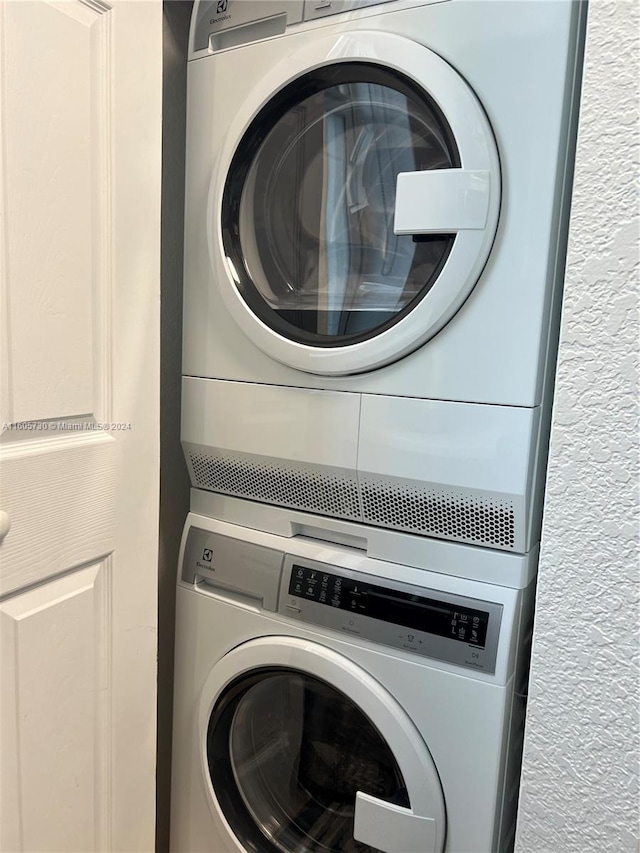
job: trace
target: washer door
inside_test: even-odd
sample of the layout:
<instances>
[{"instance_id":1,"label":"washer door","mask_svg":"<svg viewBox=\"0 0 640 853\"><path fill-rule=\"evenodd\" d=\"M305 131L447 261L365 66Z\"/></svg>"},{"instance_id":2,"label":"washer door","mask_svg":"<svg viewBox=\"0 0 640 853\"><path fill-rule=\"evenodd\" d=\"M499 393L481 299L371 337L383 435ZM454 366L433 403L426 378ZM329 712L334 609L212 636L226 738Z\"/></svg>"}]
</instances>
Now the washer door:
<instances>
[{"instance_id":1,"label":"washer door","mask_svg":"<svg viewBox=\"0 0 640 853\"><path fill-rule=\"evenodd\" d=\"M445 835L445 811L440 781L424 741L402 708L372 677L347 659L319 645L292 638L275 637L248 642L227 654L212 670L202 698L200 728L205 778L214 812L223 821L239 850L261 853L376 853L442 853Z\"/></svg>"},{"instance_id":2,"label":"washer door","mask_svg":"<svg viewBox=\"0 0 640 853\"><path fill-rule=\"evenodd\" d=\"M490 126L474 94L454 70L434 53L410 40L385 33L355 32L348 36L322 37L272 71L256 88L251 103L242 104L212 183L209 235L215 279L231 312L248 337L273 358L302 370L331 375L355 373L373 369L407 354L433 336L454 314L474 286L486 262L497 228L500 188L498 157Z\"/></svg>"}]
</instances>

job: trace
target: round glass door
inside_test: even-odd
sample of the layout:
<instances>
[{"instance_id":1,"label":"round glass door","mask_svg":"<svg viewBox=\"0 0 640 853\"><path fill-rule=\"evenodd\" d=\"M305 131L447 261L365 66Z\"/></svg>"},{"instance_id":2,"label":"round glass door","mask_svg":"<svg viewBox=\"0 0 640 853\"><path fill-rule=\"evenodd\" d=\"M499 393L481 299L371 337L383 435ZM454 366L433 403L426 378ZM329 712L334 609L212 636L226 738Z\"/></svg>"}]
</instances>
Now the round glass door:
<instances>
[{"instance_id":1,"label":"round glass door","mask_svg":"<svg viewBox=\"0 0 640 853\"><path fill-rule=\"evenodd\" d=\"M366 62L347 62L322 67L304 74L278 92L257 115L242 138L231 163L222 198L222 239L226 258L240 295L256 318L285 339L317 348L343 347L373 338L402 320L429 293L451 251L456 234L397 235L393 232L398 173L459 168L460 158L451 128L433 99L411 79L394 70Z\"/></svg>"},{"instance_id":2,"label":"round glass door","mask_svg":"<svg viewBox=\"0 0 640 853\"><path fill-rule=\"evenodd\" d=\"M355 796L358 791L406 808L410 806L407 790L393 753L370 719L349 697L327 682L298 671L279 667L255 670L230 683L213 708L208 726L206 744L209 773L216 796L228 824L244 848L255 853L375 853L375 849L354 839Z\"/></svg>"}]
</instances>

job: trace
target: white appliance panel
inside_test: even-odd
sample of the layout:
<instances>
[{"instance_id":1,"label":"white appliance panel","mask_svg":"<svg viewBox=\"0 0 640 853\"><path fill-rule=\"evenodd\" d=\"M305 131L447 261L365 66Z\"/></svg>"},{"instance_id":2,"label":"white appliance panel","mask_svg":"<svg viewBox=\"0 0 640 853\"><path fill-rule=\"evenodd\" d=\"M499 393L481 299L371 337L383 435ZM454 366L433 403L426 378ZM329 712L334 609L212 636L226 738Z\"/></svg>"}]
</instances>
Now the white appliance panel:
<instances>
[{"instance_id":1,"label":"white appliance panel","mask_svg":"<svg viewBox=\"0 0 640 853\"><path fill-rule=\"evenodd\" d=\"M416 570L387 567L347 548L302 539L294 541L191 515L183 537L184 568L178 581L172 837L172 851L199 850L221 853L244 851L224 814L224 796L212 786L207 751L207 731L229 684L240 684L245 677L270 671L307 673L343 693L375 723L406 775L411 801L409 809L379 802L375 796L358 794L355 801L356 833L371 843L368 820L381 821L386 829L379 836L380 849L462 853L506 850L515 815L512 786L517 785L517 762L511 761L509 742L520 738L521 720L513 708L523 703L514 693L532 601L531 594L419 571L432 596L465 595L480 607L488 600L501 608L495 672L491 673L423 657L340 631L320 628L262 608L249 589L230 591L226 580L233 577L234 553L243 561L247 547L269 552L274 567L282 564L281 604L286 603L287 563L316 562L338 575L356 560L360 570L379 583L398 589L396 576L412 577ZM200 578L192 572L191 560L209 535L215 579ZM446 807L446 841L442 831ZM197 539L188 545L191 530Z\"/></svg>"},{"instance_id":2,"label":"white appliance panel","mask_svg":"<svg viewBox=\"0 0 640 853\"><path fill-rule=\"evenodd\" d=\"M571 124L575 68L579 58L575 46L581 14L579 4L557 3L466 3L453 1L421 6L386 4L356 13L357 18L342 15L290 26L284 35L214 54L189 63L189 128L187 176L186 276L184 372L191 375L276 384L507 405L534 406L540 402L549 334L553 294L559 294L569 172L565 167ZM346 377L319 377L283 365L262 353L231 318L212 276L209 241L216 239L217 223L207 218L211 180L221 165L222 153L234 144L224 129L234 122L238 105L251 100L257 81L256 70L274 68L283 54L312 48L319 38L339 37L349 51L350 28L365 25L368 32L393 34L420 43L446 60L471 86L484 107L497 142L502 176L502 198L498 230L489 259L476 287L448 325L415 352L374 372ZM229 97L228 80L234 80L233 97ZM481 36L491 26L491 41Z\"/></svg>"},{"instance_id":3,"label":"white appliance panel","mask_svg":"<svg viewBox=\"0 0 640 853\"><path fill-rule=\"evenodd\" d=\"M344 518L393 529L519 552L527 552L537 540L530 497L535 490L537 444L540 432L539 409L489 406L231 382L186 377L183 381L182 440L192 481L196 487L252 500Z\"/></svg>"}]
</instances>

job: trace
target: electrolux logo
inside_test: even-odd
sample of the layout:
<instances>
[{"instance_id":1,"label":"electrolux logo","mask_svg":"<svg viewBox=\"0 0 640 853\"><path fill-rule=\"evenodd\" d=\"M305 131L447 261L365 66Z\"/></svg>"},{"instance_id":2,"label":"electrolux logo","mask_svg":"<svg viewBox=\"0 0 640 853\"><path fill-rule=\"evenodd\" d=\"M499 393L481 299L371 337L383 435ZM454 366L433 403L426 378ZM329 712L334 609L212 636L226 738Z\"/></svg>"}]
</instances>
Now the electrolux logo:
<instances>
[{"instance_id":1,"label":"electrolux logo","mask_svg":"<svg viewBox=\"0 0 640 853\"><path fill-rule=\"evenodd\" d=\"M196 559L196 567L200 569L206 569L210 571L215 571L215 567L212 565L213 561L213 549L209 548L204 548L202 555L202 561Z\"/></svg>"},{"instance_id":2,"label":"electrolux logo","mask_svg":"<svg viewBox=\"0 0 640 853\"><path fill-rule=\"evenodd\" d=\"M216 4L216 14L222 16L210 19L210 25L218 24L230 19L232 15L226 14L229 4L229 0L219 0Z\"/></svg>"}]
</instances>

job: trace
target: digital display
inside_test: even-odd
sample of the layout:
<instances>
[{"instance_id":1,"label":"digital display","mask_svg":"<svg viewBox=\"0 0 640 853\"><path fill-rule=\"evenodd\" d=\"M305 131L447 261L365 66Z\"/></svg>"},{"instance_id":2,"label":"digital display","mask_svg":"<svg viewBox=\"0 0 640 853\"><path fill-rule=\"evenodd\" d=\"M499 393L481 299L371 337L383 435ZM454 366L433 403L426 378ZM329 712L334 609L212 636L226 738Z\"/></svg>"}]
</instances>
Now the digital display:
<instances>
[{"instance_id":1,"label":"digital display","mask_svg":"<svg viewBox=\"0 0 640 853\"><path fill-rule=\"evenodd\" d=\"M365 583L304 566L293 564L288 594L324 605L423 632L451 639L481 648L485 647L489 618L489 612L464 607L459 605L369 583Z\"/></svg>"}]
</instances>

